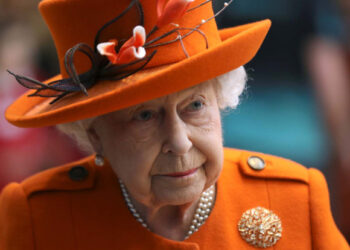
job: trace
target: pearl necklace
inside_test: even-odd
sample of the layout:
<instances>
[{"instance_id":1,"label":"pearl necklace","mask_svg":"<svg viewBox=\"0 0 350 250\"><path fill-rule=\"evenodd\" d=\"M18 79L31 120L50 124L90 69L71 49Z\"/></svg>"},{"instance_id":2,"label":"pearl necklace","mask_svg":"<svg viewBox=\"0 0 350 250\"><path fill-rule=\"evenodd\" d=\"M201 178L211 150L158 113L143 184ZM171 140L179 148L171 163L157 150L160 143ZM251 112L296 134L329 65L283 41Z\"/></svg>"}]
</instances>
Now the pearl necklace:
<instances>
[{"instance_id":1,"label":"pearl necklace","mask_svg":"<svg viewBox=\"0 0 350 250\"><path fill-rule=\"evenodd\" d=\"M186 235L185 239L186 239L199 229L205 222L211 212L214 203L214 199L215 185L212 185L206 190L202 193L193 218L189 229ZM143 219L134 206L132 202L124 184L119 180L120 187L125 201L127 206L129 210L137 221L144 227L149 230L150 230L144 219Z\"/></svg>"}]
</instances>

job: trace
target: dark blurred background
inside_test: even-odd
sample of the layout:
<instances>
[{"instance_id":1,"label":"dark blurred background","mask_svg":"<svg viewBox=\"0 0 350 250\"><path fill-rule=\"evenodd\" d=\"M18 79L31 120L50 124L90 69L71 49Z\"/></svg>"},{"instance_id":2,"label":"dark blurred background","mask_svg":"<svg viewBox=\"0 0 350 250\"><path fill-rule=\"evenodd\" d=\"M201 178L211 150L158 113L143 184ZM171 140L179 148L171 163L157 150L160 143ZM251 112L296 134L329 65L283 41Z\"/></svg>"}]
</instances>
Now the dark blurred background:
<instances>
[{"instance_id":1,"label":"dark blurred background","mask_svg":"<svg viewBox=\"0 0 350 250\"><path fill-rule=\"evenodd\" d=\"M325 174L330 187L332 207L336 222L345 236L350 240L350 129L350 0L235 0L231 6L217 18L219 28L230 27L267 18L272 19L272 27L259 53L246 67L249 77L248 87L242 98L240 106L234 111L223 114L224 140L227 146L268 153L292 159L309 167L316 167ZM20 181L36 172L77 159L85 155L76 148L74 143L59 133L53 128L31 129L22 129L14 127L6 122L3 114L7 106L25 91L5 70L10 69L15 72L43 80L58 73L58 67L55 49L48 30L37 9L38 0L7 0L0 2L0 174L0 188L12 181ZM218 10L223 6L224 0L214 0L214 9Z\"/></svg>"},{"instance_id":2,"label":"dark blurred background","mask_svg":"<svg viewBox=\"0 0 350 250\"><path fill-rule=\"evenodd\" d=\"M14 78L7 73L5 69L9 69L16 73L32 77L40 80L44 80L58 73L59 69L54 45L48 30L37 9L38 0L7 0L0 2L0 189L9 182L14 181L20 181L34 173L41 171L48 168L69 162L78 158L82 157L83 153L80 152L72 141L56 131L53 127L38 129L24 129L15 127L11 125L5 120L4 116L5 108L27 90L16 82Z\"/></svg>"}]
</instances>

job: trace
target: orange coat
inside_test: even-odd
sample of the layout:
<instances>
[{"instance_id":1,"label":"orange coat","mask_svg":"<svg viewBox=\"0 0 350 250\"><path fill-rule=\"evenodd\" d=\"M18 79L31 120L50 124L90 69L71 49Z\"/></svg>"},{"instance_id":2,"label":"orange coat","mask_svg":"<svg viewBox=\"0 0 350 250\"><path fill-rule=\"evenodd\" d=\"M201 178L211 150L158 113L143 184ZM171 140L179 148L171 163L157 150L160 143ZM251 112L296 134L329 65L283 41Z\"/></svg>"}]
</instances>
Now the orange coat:
<instances>
[{"instance_id":1,"label":"orange coat","mask_svg":"<svg viewBox=\"0 0 350 250\"><path fill-rule=\"evenodd\" d=\"M217 185L217 198L214 209L205 224L187 240L180 242L169 240L147 231L134 219L124 203L115 174L109 166L99 167L95 166L91 157L60 167L45 171L30 178L19 184L13 183L7 186L3 191L0 198L0 250L75 250L158 249L256 249L245 242L238 233L237 224L245 210L260 206L265 207L278 215L282 223L283 230L281 239L271 249L299 249L338 250L349 249L348 245L336 226L331 215L327 188L325 180L321 173L314 169L307 169L289 160L263 154L237 150L225 149L224 168ZM246 163L250 155L257 155L266 161L266 167L259 171L254 170ZM76 165L85 166L71 175Z\"/></svg>"}]
</instances>

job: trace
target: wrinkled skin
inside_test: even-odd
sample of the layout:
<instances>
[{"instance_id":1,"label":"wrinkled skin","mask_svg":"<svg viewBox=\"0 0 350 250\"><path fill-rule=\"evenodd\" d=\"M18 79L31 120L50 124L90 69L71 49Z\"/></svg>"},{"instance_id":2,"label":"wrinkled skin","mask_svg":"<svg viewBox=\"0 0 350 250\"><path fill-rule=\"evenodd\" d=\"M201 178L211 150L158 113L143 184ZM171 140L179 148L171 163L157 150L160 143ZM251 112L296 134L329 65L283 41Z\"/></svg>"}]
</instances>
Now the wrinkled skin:
<instances>
[{"instance_id":1,"label":"wrinkled skin","mask_svg":"<svg viewBox=\"0 0 350 250\"><path fill-rule=\"evenodd\" d=\"M151 210L169 206L175 207L187 204L186 208L196 203L202 191L215 183L222 169L223 155L221 122L215 89L211 84L204 83L197 86L166 96L96 118L89 129L90 139L96 150L107 158L116 174L125 184L134 202L138 205L139 209L145 208ZM170 176L188 171L192 169L192 173L179 177Z\"/></svg>"}]
</instances>

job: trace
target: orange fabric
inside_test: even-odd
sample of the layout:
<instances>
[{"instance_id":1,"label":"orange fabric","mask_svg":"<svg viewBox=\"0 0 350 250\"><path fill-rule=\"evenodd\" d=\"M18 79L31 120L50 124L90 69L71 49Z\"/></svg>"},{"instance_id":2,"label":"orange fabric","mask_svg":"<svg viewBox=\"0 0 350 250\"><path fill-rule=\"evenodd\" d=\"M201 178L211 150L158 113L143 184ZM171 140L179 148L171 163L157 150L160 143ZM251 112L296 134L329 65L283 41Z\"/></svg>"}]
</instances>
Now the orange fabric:
<instances>
[{"instance_id":1,"label":"orange fabric","mask_svg":"<svg viewBox=\"0 0 350 250\"><path fill-rule=\"evenodd\" d=\"M281 219L283 230L281 239L271 249L293 249L344 250L350 248L336 227L330 212L327 187L323 177L317 170L305 168L282 158L244 151L229 149L225 149L224 169L217 185L217 199L213 210L206 223L186 241L180 242L169 240L149 232L136 221L128 210L121 195L117 179L109 166L100 167L94 166L92 157L61 167L47 171L32 177L19 184L11 184L3 190L0 200L0 249L5 250L92 250L101 249L105 250L122 249L194 249L256 249L245 242L238 233L237 224L244 211L255 207L262 206L275 212ZM75 165L84 165L90 173L85 181L76 182L69 179L68 172ZM250 155L258 155L266 161L267 166L264 170L251 172L246 162Z\"/></svg>"},{"instance_id":2,"label":"orange fabric","mask_svg":"<svg viewBox=\"0 0 350 250\"><path fill-rule=\"evenodd\" d=\"M79 120L108 113L185 89L215 77L247 63L254 57L261 45L271 25L270 21L266 20L219 31L214 20L199 27L208 39L209 48L206 50L204 39L198 32L194 32L183 40L184 44L190 57L186 58L179 41L166 46L157 47L157 53L147 66L148 68L125 79L117 81L101 81L88 91L89 96L79 93L66 97L53 105L48 104L54 98L26 97L34 91L29 91L12 104L7 110L5 116L10 123L20 127L38 127L47 126ZM131 1L127 0L120 1L110 0L98 1L92 0L48 0L40 2L40 10L50 29L56 46L61 68L61 74L56 76L55 80L67 76L64 67L64 55L68 49L78 43L83 42L92 46L95 34L102 25L115 16ZM185 14L178 22L181 27L195 27L203 20L213 15L211 2ZM110 38L130 37L133 28L136 24L136 13L132 12L121 19L119 25L108 33L105 38L107 42ZM146 32L156 23L156 1L145 1L140 1L144 6ZM78 71L85 71L91 66L86 56L77 55L75 61ZM170 24L154 33L151 37L161 34L174 27ZM201 1L194 1L190 6L197 6ZM147 54L151 53L152 49L148 49Z\"/></svg>"},{"instance_id":3,"label":"orange fabric","mask_svg":"<svg viewBox=\"0 0 350 250\"><path fill-rule=\"evenodd\" d=\"M310 177L311 182L315 183L310 189L310 205L311 209L315 211L315 212L311 214L311 225L314 231L314 235L313 239L314 243L316 249L320 249L324 246L329 246L329 249L336 249L340 248L334 243L330 243L328 239L323 237L319 239L315 238L318 236L327 235L332 235L332 231L333 232L337 230L335 223L331 224L327 227L324 227L323 221L332 221L333 219L330 208L329 200L322 198L324 197L328 197L329 194L327 188L327 184L325 179L323 175L318 171L314 169L310 169L311 174ZM315 218L322 216L323 220L315 220Z\"/></svg>"}]
</instances>

